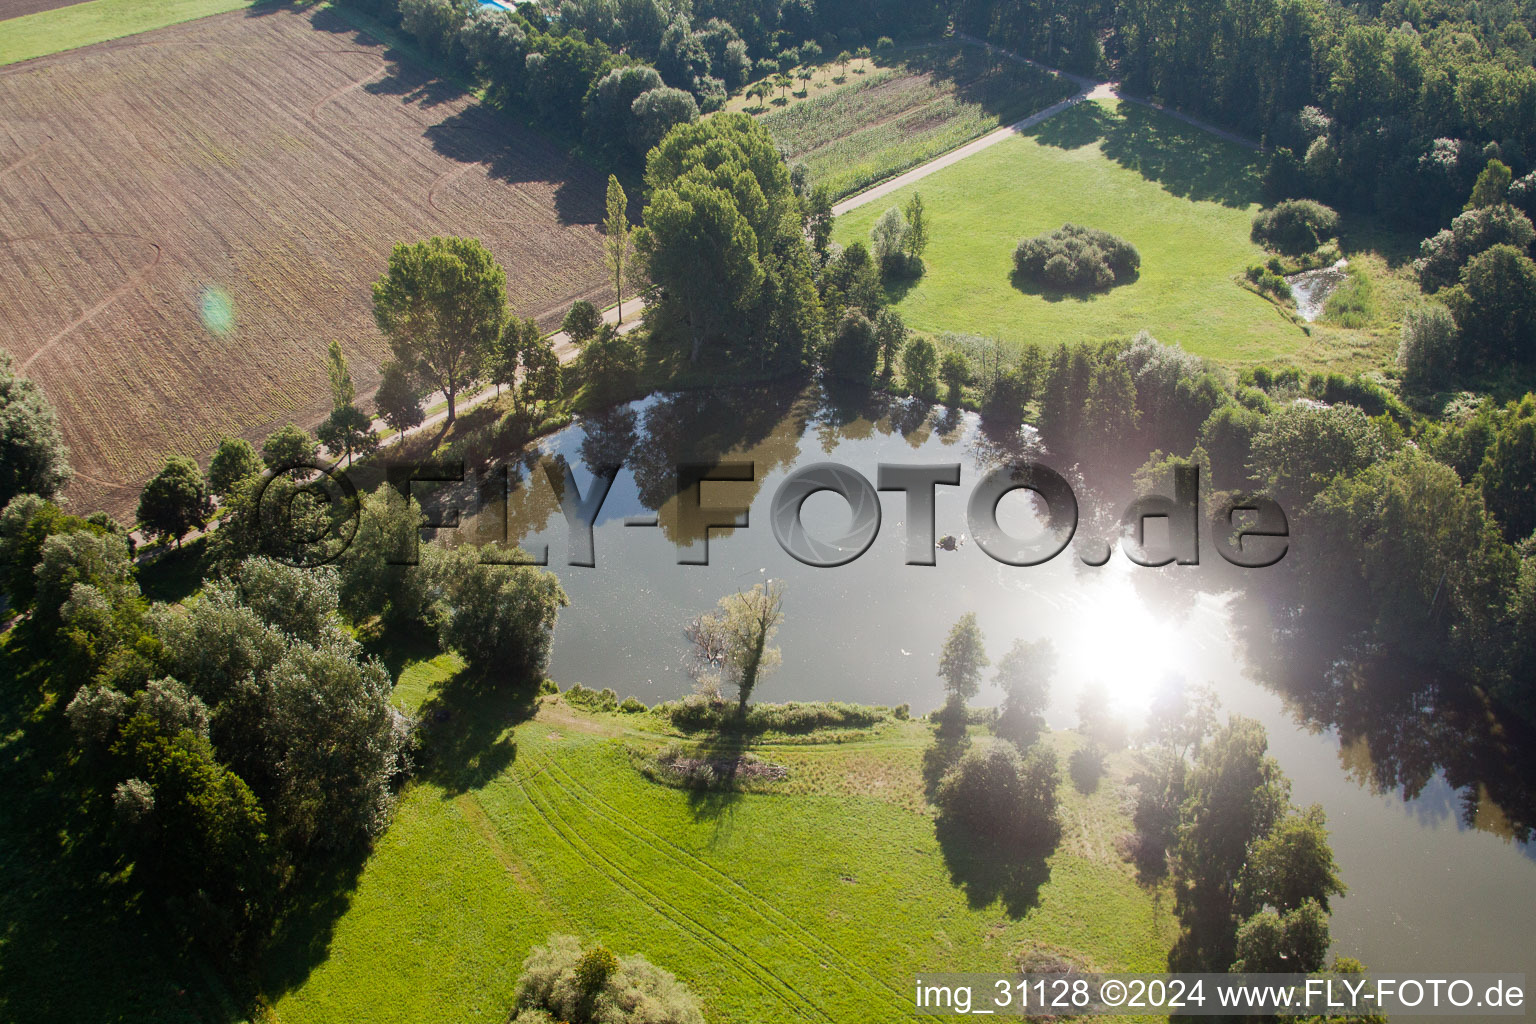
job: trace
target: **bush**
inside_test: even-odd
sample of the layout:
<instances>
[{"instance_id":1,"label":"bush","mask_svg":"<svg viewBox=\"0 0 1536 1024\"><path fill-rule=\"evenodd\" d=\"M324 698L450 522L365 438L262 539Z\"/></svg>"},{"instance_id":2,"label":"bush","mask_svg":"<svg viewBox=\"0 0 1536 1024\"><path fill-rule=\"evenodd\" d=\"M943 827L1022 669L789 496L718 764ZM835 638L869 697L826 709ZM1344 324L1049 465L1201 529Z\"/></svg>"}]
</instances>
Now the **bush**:
<instances>
[{"instance_id":1,"label":"bush","mask_svg":"<svg viewBox=\"0 0 1536 1024\"><path fill-rule=\"evenodd\" d=\"M1271 266L1251 265L1246 272L1247 280L1254 285L1262 294L1269 294L1283 300L1291 297L1290 287L1284 276Z\"/></svg>"},{"instance_id":2,"label":"bush","mask_svg":"<svg viewBox=\"0 0 1536 1024\"><path fill-rule=\"evenodd\" d=\"M1057 289L1076 291L1101 290L1132 280L1139 270L1140 258L1136 249L1126 241L1106 232L1068 223L1057 231L1020 241L1014 255L1015 268L1019 275L1038 284Z\"/></svg>"},{"instance_id":3,"label":"bush","mask_svg":"<svg viewBox=\"0 0 1536 1024\"><path fill-rule=\"evenodd\" d=\"M698 695L692 695L681 700L659 704L653 710L665 717L674 727L686 732L727 729L746 732L806 733L824 729L868 728L891 718L891 712L884 707L838 702L794 702L752 705L743 717L735 704Z\"/></svg>"},{"instance_id":4,"label":"bush","mask_svg":"<svg viewBox=\"0 0 1536 1024\"><path fill-rule=\"evenodd\" d=\"M1459 337L1453 316L1445 306L1430 303L1409 311L1402 322L1397 360L1406 382L1412 386L1436 388L1447 385L1459 361Z\"/></svg>"},{"instance_id":5,"label":"bush","mask_svg":"<svg viewBox=\"0 0 1536 1024\"><path fill-rule=\"evenodd\" d=\"M579 683L574 683L565 691L564 696L569 703L594 711L615 711L619 705L616 692L610 688L599 690L588 688ZM642 704L640 710L645 710Z\"/></svg>"},{"instance_id":6,"label":"bush","mask_svg":"<svg viewBox=\"0 0 1536 1024\"><path fill-rule=\"evenodd\" d=\"M1052 848L1061 836L1057 792L1061 775L1054 750L1037 743L1023 759L1010 744L996 743L967 753L940 782L935 797L941 825L957 827L976 837L989 839L1013 851L1023 850L1042 851Z\"/></svg>"},{"instance_id":7,"label":"bush","mask_svg":"<svg viewBox=\"0 0 1536 1024\"><path fill-rule=\"evenodd\" d=\"M648 708L643 702L632 696L628 696L618 706L617 710L626 714L638 714L646 712Z\"/></svg>"},{"instance_id":8,"label":"bush","mask_svg":"<svg viewBox=\"0 0 1536 1024\"><path fill-rule=\"evenodd\" d=\"M534 949L527 958L518 986L513 1024L544 1024L555 1021L586 1022L590 1024L701 1024L705 1021L695 998L672 974L635 955L620 958L599 946L583 952L577 939L570 936L553 936L546 945Z\"/></svg>"},{"instance_id":9,"label":"bush","mask_svg":"<svg viewBox=\"0 0 1536 1024\"><path fill-rule=\"evenodd\" d=\"M1090 743L1073 751L1068 760L1068 770L1075 787L1084 794L1090 794L1096 791L1105 769L1105 754L1097 745Z\"/></svg>"},{"instance_id":10,"label":"bush","mask_svg":"<svg viewBox=\"0 0 1536 1024\"><path fill-rule=\"evenodd\" d=\"M1338 234L1339 216L1332 208L1312 200L1290 199L1258 214L1252 224L1251 235L1252 241L1283 252L1297 254L1315 249L1327 239Z\"/></svg>"}]
</instances>

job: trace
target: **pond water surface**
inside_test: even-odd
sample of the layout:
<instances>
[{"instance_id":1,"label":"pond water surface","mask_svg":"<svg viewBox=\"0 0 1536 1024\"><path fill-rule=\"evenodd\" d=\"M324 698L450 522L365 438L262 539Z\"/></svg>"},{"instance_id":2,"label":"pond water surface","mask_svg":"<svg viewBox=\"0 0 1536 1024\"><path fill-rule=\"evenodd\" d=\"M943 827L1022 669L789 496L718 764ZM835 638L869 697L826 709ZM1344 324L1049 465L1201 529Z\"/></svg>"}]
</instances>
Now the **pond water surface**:
<instances>
[{"instance_id":1,"label":"pond water surface","mask_svg":"<svg viewBox=\"0 0 1536 1024\"><path fill-rule=\"evenodd\" d=\"M689 692L682 626L725 594L769 578L787 583L781 668L759 686L758 700L834 699L933 709L942 699L936 655L949 627L964 612L975 611L995 663L1016 639L1052 639L1061 660L1049 720L1057 729L1075 726L1077 695L1092 682L1106 686L1111 704L1133 725L1154 689L1170 675L1216 688L1224 710L1260 719L1299 804L1322 803L1348 895L1334 903L1334 952L1353 956L1380 972L1525 971L1536 977L1529 930L1536 907L1536 862L1524 842L1531 804L1520 758L1486 738L1486 722L1438 698L1437 680L1374 655L1362 660L1309 626L1278 628L1263 594L1263 569L1237 575L1206 550L1200 566L1139 567L1117 550L1103 567L1086 566L1071 548L1044 565L1017 569L991 560L968 535L965 505L977 479L1010 451L983 433L975 416L875 397L838 405L814 388L653 397L577 423L541 442L540 451L566 458L585 494L595 465L624 463L595 526L595 567L566 566L566 530L542 471L514 495L511 511L525 547L545 541L572 605L561 613L549 673L564 685L579 682L654 702ZM961 486L937 488L937 533L963 540L931 567L906 565L905 500L900 492L884 492L880 534L862 558L836 569L803 566L778 546L768 519L772 496L793 468L824 460L852 467L874 482L879 462L961 464ZM723 459L753 461L756 482L704 484L703 504L751 505L748 528L711 532L707 565L678 565L675 464ZM825 492L806 500L803 520L812 535L835 537L850 521L846 503ZM1014 492L999 504L1000 525L1021 536L1038 527L1025 492ZM660 526L625 525L660 509ZM1001 695L988 685L979 702L995 703ZM512 455L526 469L534 456Z\"/></svg>"}]
</instances>

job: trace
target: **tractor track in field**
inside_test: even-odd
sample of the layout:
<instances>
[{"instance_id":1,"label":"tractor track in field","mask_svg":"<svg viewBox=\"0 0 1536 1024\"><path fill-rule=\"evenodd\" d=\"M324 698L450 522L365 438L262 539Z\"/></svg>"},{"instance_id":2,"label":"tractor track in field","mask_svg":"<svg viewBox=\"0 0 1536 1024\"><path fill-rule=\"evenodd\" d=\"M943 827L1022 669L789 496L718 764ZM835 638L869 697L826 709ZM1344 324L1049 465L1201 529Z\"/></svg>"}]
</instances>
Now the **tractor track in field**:
<instances>
[{"instance_id":1,"label":"tractor track in field","mask_svg":"<svg viewBox=\"0 0 1536 1024\"><path fill-rule=\"evenodd\" d=\"M388 63L381 63L381 66L369 74L331 91L311 105L307 116L312 120L318 120L319 111L327 104L351 92L364 88L369 84L383 79L390 71ZM382 54L372 54L379 57L383 61ZM356 51L365 53L371 51Z\"/></svg>"},{"instance_id":2,"label":"tractor track in field","mask_svg":"<svg viewBox=\"0 0 1536 1024\"><path fill-rule=\"evenodd\" d=\"M53 141L52 135L47 140L35 149L19 158L3 168L0 168L0 177L26 166L35 160L50 147Z\"/></svg>"},{"instance_id":3,"label":"tractor track in field","mask_svg":"<svg viewBox=\"0 0 1536 1024\"><path fill-rule=\"evenodd\" d=\"M804 926L796 923L771 903L740 882L683 847L652 831L616 807L551 758L548 765L551 781L574 799L579 798L555 778L556 773L589 796L591 802L602 807L606 818L632 837L660 853L672 855L696 866L697 873L714 877L713 884L717 890L735 898L742 906L785 935L795 939L811 956L836 963L846 978L862 972L874 983L890 992L902 1010L906 1007L904 995L875 973L856 965Z\"/></svg>"},{"instance_id":4,"label":"tractor track in field","mask_svg":"<svg viewBox=\"0 0 1536 1024\"><path fill-rule=\"evenodd\" d=\"M19 236L0 240L0 246L27 242L50 241L69 238L122 239L144 243L154 249L154 256L150 262L136 271L122 284L105 297L87 309L62 329L50 337L19 364L19 370L24 372L39 358L49 352L59 341L134 290L146 280L161 263L164 253L160 244L140 235L124 232L71 231Z\"/></svg>"},{"instance_id":5,"label":"tractor track in field","mask_svg":"<svg viewBox=\"0 0 1536 1024\"><path fill-rule=\"evenodd\" d=\"M524 785L524 779L515 773L511 777L545 825L588 863L601 868L611 881L630 891L645 894L645 906L683 930L685 934L716 950L723 957L735 963L764 990L795 1011L798 1017L834 1021L827 1011L764 963L736 945L713 928L684 911L635 877L622 866L585 839L551 801L545 806L533 796L534 788Z\"/></svg>"}]
</instances>

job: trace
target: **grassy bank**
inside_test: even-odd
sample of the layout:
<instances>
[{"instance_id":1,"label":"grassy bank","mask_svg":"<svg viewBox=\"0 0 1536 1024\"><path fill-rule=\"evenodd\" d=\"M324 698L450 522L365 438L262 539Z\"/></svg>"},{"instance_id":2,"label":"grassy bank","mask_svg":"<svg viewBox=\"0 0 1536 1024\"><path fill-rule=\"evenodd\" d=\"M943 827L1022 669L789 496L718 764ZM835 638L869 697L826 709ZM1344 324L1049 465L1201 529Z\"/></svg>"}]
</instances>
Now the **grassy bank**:
<instances>
[{"instance_id":1,"label":"grassy bank","mask_svg":"<svg viewBox=\"0 0 1536 1024\"><path fill-rule=\"evenodd\" d=\"M1343 371L1375 366L1394 341L1386 329L1305 331L1267 301L1239 284L1244 268L1267 257L1249 238L1251 220L1260 198L1255 154L1153 111L1129 103L1079 103L1018 138L1008 140L839 218L834 237L842 243L867 239L873 222L889 207L904 205L913 189L921 192L932 224L924 277L893 288L892 298L909 325L921 331L966 333L1048 345L1129 337L1145 327L1161 340L1236 367L1271 362ZM1107 230L1133 243L1141 254L1140 276L1131 283L1083 296L1050 292L1013 277L1012 253L1020 238L1054 230L1069 222Z\"/></svg>"},{"instance_id":2,"label":"grassy bank","mask_svg":"<svg viewBox=\"0 0 1536 1024\"><path fill-rule=\"evenodd\" d=\"M0 31L0 66L131 35L216 14L252 6L253 0L89 0L82 3L8 20Z\"/></svg>"},{"instance_id":3,"label":"grassy bank","mask_svg":"<svg viewBox=\"0 0 1536 1024\"><path fill-rule=\"evenodd\" d=\"M601 941L620 953L642 952L699 992L712 1022L893 1019L910 1013L910 980L920 970L1002 970L1028 947L1069 951L1108 968L1161 970L1174 927L1157 890L1143 889L1114 852L1117 834L1129 829L1114 782L1088 797L1063 787L1067 834L1029 908L1009 904L982 880L953 878L923 803L918 761L930 735L926 723L889 721L869 731L758 739L752 753L788 770L783 781L755 784L752 792L690 791L647 780L636 758L676 738L654 714L594 714L546 696L535 717L496 736L469 776L438 761L404 796L397 817L335 923L322 961L305 942L280 958L268 993L280 1021L501 1021L509 1009L523 956L551 932L570 932ZM451 658L408 667L396 692L409 703L455 687ZM1076 737L1060 733L1053 740L1068 750Z\"/></svg>"}]
</instances>

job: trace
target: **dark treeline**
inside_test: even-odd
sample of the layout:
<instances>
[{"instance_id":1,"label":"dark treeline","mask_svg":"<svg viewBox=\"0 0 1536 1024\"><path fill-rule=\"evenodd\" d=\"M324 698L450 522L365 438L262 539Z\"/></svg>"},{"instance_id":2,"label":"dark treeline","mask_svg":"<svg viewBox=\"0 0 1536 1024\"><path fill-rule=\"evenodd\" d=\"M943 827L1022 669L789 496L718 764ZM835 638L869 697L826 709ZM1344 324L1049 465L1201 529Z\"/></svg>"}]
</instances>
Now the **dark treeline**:
<instances>
[{"instance_id":1,"label":"dark treeline","mask_svg":"<svg viewBox=\"0 0 1536 1024\"><path fill-rule=\"evenodd\" d=\"M646 153L673 126L722 107L729 94L753 80L784 72L800 63L876 45L883 35L942 32L947 17L942 4L883 0L727 0L686 5L650 0L586 0L524 5L511 12L470 0L344 0L347 4L408 33L428 56L487 86L491 101L574 143L580 137L589 156L615 167L640 168Z\"/></svg>"},{"instance_id":2,"label":"dark treeline","mask_svg":"<svg viewBox=\"0 0 1536 1024\"><path fill-rule=\"evenodd\" d=\"M1129 88L1263 139L1268 154L1265 183L1273 199L1305 194L1347 209L1373 210L1419 229L1448 221L1489 159L1497 156L1521 177L1536 168L1536 51L1530 10L1511 1L1465 4L1404 0L1346 5L1316 0L1242 0L1223 4L1173 0L1097 0L1070 4L1049 0L961 0L910 4L883 0L767 0L674 6L653 0L575 0L503 10L468 0L346 0L351 5L407 31L427 54L488 87L491 99L571 141L582 138L590 155L634 170L669 127L721 107L731 91L799 64L874 44L883 36L935 36L949 24L1056 65L1118 78ZM1514 194L1536 196L1535 178Z\"/></svg>"},{"instance_id":3,"label":"dark treeline","mask_svg":"<svg viewBox=\"0 0 1536 1024\"><path fill-rule=\"evenodd\" d=\"M1266 182L1275 198L1304 193L1348 208L1369 209L1420 227L1448 219L1489 157L1498 156L1524 175L1536 157L1536 73L1533 69L1532 8L1509 0L1480 3L1397 1L1350 4L1311 0L1131 0L1064 3L1053 0L959 0L957 26L1048 62L1118 77L1131 91L1152 96L1265 140L1270 150Z\"/></svg>"}]
</instances>

